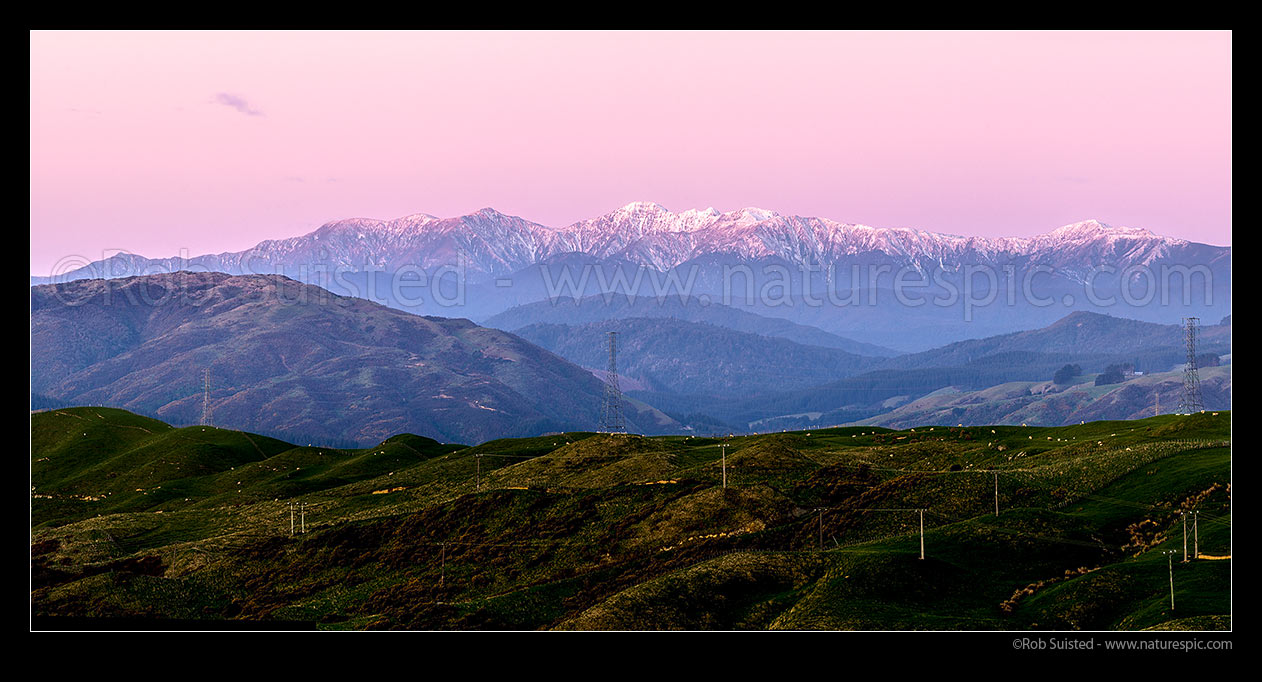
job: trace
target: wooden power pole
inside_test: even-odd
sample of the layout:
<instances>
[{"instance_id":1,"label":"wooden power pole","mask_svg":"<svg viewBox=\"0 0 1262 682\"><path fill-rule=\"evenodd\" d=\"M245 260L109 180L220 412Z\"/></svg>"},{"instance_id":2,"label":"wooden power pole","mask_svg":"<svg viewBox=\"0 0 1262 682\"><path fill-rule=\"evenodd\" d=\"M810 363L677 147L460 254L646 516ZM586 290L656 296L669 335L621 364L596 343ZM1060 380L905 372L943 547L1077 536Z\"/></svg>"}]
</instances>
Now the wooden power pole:
<instances>
[{"instance_id":1,"label":"wooden power pole","mask_svg":"<svg viewBox=\"0 0 1262 682\"><path fill-rule=\"evenodd\" d=\"M994 495L995 513L997 517L1000 515L999 504L999 496L998 475L997 471L994 475Z\"/></svg>"},{"instance_id":2,"label":"wooden power pole","mask_svg":"<svg viewBox=\"0 0 1262 682\"><path fill-rule=\"evenodd\" d=\"M920 525L920 558L922 561L925 557L924 540L924 509L919 509Z\"/></svg>"},{"instance_id":3,"label":"wooden power pole","mask_svg":"<svg viewBox=\"0 0 1262 682\"><path fill-rule=\"evenodd\" d=\"M1170 586L1170 599L1172 612L1175 608L1175 601L1173 577L1172 558L1176 551L1172 550L1164 552L1168 557L1169 584Z\"/></svg>"},{"instance_id":4,"label":"wooden power pole","mask_svg":"<svg viewBox=\"0 0 1262 682\"><path fill-rule=\"evenodd\" d=\"M1183 557L1182 562L1186 563L1189 561L1187 549L1187 515L1185 511L1180 515L1182 516L1183 536Z\"/></svg>"},{"instance_id":5,"label":"wooden power pole","mask_svg":"<svg viewBox=\"0 0 1262 682\"><path fill-rule=\"evenodd\" d=\"M1199 511L1194 511L1193 524L1194 541L1193 558L1199 558L1199 538L1198 529Z\"/></svg>"}]
</instances>

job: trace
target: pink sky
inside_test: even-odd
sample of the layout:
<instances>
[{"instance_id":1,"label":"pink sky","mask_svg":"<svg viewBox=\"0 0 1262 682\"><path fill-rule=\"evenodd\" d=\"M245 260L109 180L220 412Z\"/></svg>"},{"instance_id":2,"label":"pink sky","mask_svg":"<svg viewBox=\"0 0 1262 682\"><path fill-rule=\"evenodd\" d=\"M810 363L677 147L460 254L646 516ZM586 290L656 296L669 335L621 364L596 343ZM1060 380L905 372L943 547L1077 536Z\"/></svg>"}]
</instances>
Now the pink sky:
<instances>
[{"instance_id":1,"label":"pink sky","mask_svg":"<svg viewBox=\"0 0 1262 682\"><path fill-rule=\"evenodd\" d=\"M451 217L488 206L544 224L563 225L642 199L674 209L760 207L785 213L961 234L1029 236L1089 217L1212 244L1231 244L1231 34L1226 32L940 33L691 33L465 33L192 33L31 33L31 273L46 274L60 258L122 249L154 257L245 249L264 239L300 235L338 217L391 218L419 212Z\"/></svg>"}]
</instances>

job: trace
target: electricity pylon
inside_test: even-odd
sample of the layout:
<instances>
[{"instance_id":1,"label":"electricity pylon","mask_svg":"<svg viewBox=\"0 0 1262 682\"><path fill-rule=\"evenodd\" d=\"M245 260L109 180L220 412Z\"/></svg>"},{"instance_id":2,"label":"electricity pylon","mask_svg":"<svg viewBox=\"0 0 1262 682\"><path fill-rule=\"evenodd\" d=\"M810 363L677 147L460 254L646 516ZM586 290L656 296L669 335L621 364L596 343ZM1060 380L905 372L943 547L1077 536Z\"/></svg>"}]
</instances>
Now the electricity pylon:
<instances>
[{"instance_id":1,"label":"electricity pylon","mask_svg":"<svg viewBox=\"0 0 1262 682\"><path fill-rule=\"evenodd\" d=\"M622 396L618 380L616 356L617 350L617 332L612 331L608 333L608 364L600 430L609 433L625 433L625 425L622 408Z\"/></svg>"},{"instance_id":2,"label":"electricity pylon","mask_svg":"<svg viewBox=\"0 0 1262 682\"><path fill-rule=\"evenodd\" d=\"M1184 319L1185 325L1185 335L1187 351L1187 362L1184 372L1184 380L1183 395L1179 410L1183 414L1192 414L1204 410L1197 363L1196 340L1198 317L1189 317Z\"/></svg>"}]
</instances>

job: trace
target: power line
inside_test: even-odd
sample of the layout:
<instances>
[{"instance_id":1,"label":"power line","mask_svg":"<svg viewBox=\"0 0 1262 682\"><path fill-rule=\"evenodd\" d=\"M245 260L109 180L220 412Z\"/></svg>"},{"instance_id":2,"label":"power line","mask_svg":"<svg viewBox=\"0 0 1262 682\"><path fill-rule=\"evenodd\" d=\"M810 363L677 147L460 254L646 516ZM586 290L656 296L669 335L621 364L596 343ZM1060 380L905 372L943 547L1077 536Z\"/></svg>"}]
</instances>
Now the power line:
<instances>
[{"instance_id":1,"label":"power line","mask_svg":"<svg viewBox=\"0 0 1262 682\"><path fill-rule=\"evenodd\" d=\"M954 522L974 521L979 525L985 526L995 532L1011 535L1028 537L1047 542L1087 548L1099 549L1103 543L1095 543L1047 535L997 526L986 522L979 517L975 519L953 519L937 512L930 512Z\"/></svg>"},{"instance_id":2,"label":"power line","mask_svg":"<svg viewBox=\"0 0 1262 682\"><path fill-rule=\"evenodd\" d=\"M913 511L918 512L919 528L920 559L925 559L924 515L926 511L951 521L975 521L981 525L988 526L999 532L1036 538L1046 541L1096 548L1103 543L1090 543L1036 534L1013 529L1001 528L985 523L980 517L965 519L952 519L946 515L922 508L875 508L842 510L848 512L904 512ZM1001 470L1006 475L1021 473L1055 476L1057 472L1048 464L1031 469L998 469L992 470L976 469L958 472L946 471L883 469L879 467L867 467L874 470L897 471L920 474L966 473L988 473L994 475L995 485L995 513L999 516L998 497L998 474ZM474 546L529 546L583 544L577 543L541 540L533 542L464 543L444 542L434 544L441 544L444 576L445 576L445 551L447 544L460 544ZM301 532L306 533L305 517L307 502L298 503L290 501L291 534L295 534L295 509L301 513ZM1154 506L1088 494L1083 497L1115 504L1122 504L1138 508L1150 509ZM478 470L477 488L480 489L480 459L481 455L525 459L532 459L538 456L520 455L505 455L489 453L475 453ZM1194 441L1171 441L1157 444L1163 446L1175 446L1186 447L1193 444L1203 447L1211 446L1213 443ZM817 508L819 515L818 521L819 549L823 549L824 532L823 523L823 511L830 508ZM1199 556L1198 529L1196 524L1200 513L1194 512L1193 532L1194 552ZM1214 519L1212 515L1207 515L1207 522L1230 525L1229 516L1221 520ZM726 475L725 452L727 443L719 445L723 448L722 454L724 467L724 487L726 484ZM1187 562L1186 531L1186 515L1184 521L1184 562ZM1171 573L1172 605L1173 607L1173 582ZM436 480L427 482L422 485L440 482ZM326 506L312 504L313 508ZM467 487L467 477L462 485ZM978 493L984 496L984 489Z\"/></svg>"}]
</instances>

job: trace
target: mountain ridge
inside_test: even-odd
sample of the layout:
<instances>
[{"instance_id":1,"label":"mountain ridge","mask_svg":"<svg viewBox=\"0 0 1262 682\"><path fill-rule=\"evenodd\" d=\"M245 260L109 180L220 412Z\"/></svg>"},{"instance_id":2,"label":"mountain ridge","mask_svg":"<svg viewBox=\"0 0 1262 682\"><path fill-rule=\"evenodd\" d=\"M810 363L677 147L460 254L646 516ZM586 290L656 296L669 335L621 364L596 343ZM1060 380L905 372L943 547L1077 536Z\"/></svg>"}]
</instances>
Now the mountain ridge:
<instances>
[{"instance_id":1,"label":"mountain ridge","mask_svg":"<svg viewBox=\"0 0 1262 682\"><path fill-rule=\"evenodd\" d=\"M875 357L888 357L899 355L898 351L857 341L810 326L798 324L782 318L768 317L717 302L708 302L695 297L667 296L662 298L617 296L607 297L597 295L576 299L570 297L515 306L484 320L485 325L511 332L536 324L560 324L573 325L631 317L661 317L715 325L737 331L773 338L783 338L806 345L840 349L854 354Z\"/></svg>"},{"instance_id":2,"label":"mountain ridge","mask_svg":"<svg viewBox=\"0 0 1262 682\"><path fill-rule=\"evenodd\" d=\"M1050 352L1113 355L1129 352L1142 352L1157 348L1179 347L1182 336L1178 327L1087 311L1075 311L1044 327L977 339L954 342L934 349L890 358L882 364L882 368L899 369L952 366L966 364L974 359L997 353L1017 351ZM1199 340L1202 350L1218 350L1230 353L1231 330L1230 323L1200 326Z\"/></svg>"},{"instance_id":3,"label":"mountain ridge","mask_svg":"<svg viewBox=\"0 0 1262 682\"><path fill-rule=\"evenodd\" d=\"M734 392L751 393L809 387L855 374L877 363L878 359L854 354L840 349L806 345L781 337L769 337L710 324L667 317L626 317L614 320L575 325L537 323L514 330L519 336L581 366L599 369L606 358L603 342L608 331L619 333L618 363L619 376L636 380L655 391L720 395Z\"/></svg>"},{"instance_id":4,"label":"mountain ridge","mask_svg":"<svg viewBox=\"0 0 1262 682\"><path fill-rule=\"evenodd\" d=\"M590 373L510 333L478 326L466 319L418 316L357 298L345 297L280 276L183 273L110 280L89 280L31 288L31 311L32 362L31 393L60 401L117 406L188 424L201 418L204 372L209 371L214 422L257 432L298 433L368 442L406 431L450 441L594 428L605 386ZM629 401L626 406L628 422L653 432L672 422L659 412Z\"/></svg>"},{"instance_id":5,"label":"mountain ridge","mask_svg":"<svg viewBox=\"0 0 1262 682\"><path fill-rule=\"evenodd\" d=\"M774 258L797 264L825 265L878 252L903 263L956 262L1000 263L1023 259L1063 268L1083 258L1147 265L1189 249L1211 257L1230 251L1231 246L1213 246L1157 235L1143 228L1115 227L1094 219L1072 223L1033 237L985 237L956 235L899 227L877 227L753 208L725 212L691 209L676 214L653 202L633 202L611 212L562 227L552 227L487 208L462 216L439 218L422 212L389 220L354 218L330 221L303 235L262 241L250 249L182 258L151 258L123 253L53 277L32 276L32 285L76 278L139 274L145 268L185 269L194 268L222 269L230 274L265 274L257 269L320 263L353 268L376 267L392 270L408 265L426 268L454 265L463 258L470 274L489 277L508 274L558 254L579 252L603 258L616 258L664 271L700 257L717 254L748 261Z\"/></svg>"}]
</instances>

